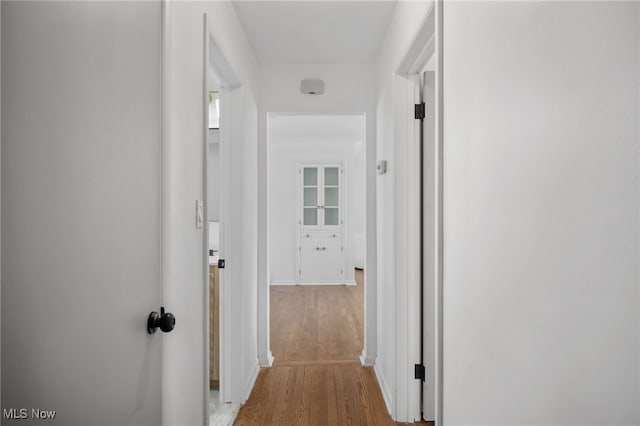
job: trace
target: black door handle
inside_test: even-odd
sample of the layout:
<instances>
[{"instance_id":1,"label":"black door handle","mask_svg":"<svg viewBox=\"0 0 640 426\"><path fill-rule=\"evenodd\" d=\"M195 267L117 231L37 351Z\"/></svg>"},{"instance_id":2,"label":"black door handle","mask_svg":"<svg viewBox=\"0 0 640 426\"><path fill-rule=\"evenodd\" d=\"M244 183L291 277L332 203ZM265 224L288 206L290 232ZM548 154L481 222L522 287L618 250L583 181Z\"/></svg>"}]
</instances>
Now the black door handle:
<instances>
[{"instance_id":1,"label":"black door handle","mask_svg":"<svg viewBox=\"0 0 640 426\"><path fill-rule=\"evenodd\" d=\"M154 311L150 313L148 318L147 325L147 330L149 334L154 334L159 327L163 332L169 332L173 330L175 326L175 318L173 314L169 313L165 313L165 308L161 306L160 313Z\"/></svg>"}]
</instances>

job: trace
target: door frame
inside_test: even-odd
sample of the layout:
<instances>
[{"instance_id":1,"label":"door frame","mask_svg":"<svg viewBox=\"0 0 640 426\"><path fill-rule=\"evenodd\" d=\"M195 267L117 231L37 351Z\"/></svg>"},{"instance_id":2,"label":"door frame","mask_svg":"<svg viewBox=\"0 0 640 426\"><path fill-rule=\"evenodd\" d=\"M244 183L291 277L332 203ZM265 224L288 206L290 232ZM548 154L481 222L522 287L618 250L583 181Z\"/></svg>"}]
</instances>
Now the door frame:
<instances>
[{"instance_id":1,"label":"door frame","mask_svg":"<svg viewBox=\"0 0 640 426\"><path fill-rule=\"evenodd\" d=\"M221 259L231 252L232 239L229 235L231 211L230 195L231 170L229 166L231 159L232 125L238 93L241 84L235 72L218 47L210 30L207 13L203 13L203 60L202 103L203 125L202 133L204 206L203 211L205 223L202 254L204 268L203 272L204 308L204 330L203 341L205 370L206 374L203 378L204 414L205 426L209 425L209 367L209 342L210 338L209 321L209 261L208 250L209 246L208 195L208 150L208 120L209 108L208 95L211 79L220 86L220 163L221 170L220 195L220 242L219 255ZM220 365L219 402L224 403L230 401L231 385L229 379L234 358L231 353L229 341L232 334L233 326L229 310L224 308L231 305L230 298L232 294L221 284L232 280L232 268L219 270L219 327L220 331L219 342L219 361Z\"/></svg>"},{"instance_id":2,"label":"door frame","mask_svg":"<svg viewBox=\"0 0 640 426\"><path fill-rule=\"evenodd\" d=\"M442 273L443 251L443 182L442 85L443 72L442 49L442 0L436 0L430 8L416 36L396 72L396 100L395 115L399 124L396 131L398 167L406 166L406 175L397 177L396 186L398 205L396 212L398 218L405 218L398 226L398 233L407 243L398 247L398 254L396 280L398 284L396 307L397 364L396 369L398 383L395 419L422 419L422 383L414 378L413 364L433 364L435 392L435 425L442 425L443 389L443 336L442 307L443 277ZM420 146L420 129L422 122L414 118L413 105L421 102L421 74L432 55L436 55L435 98L435 132L437 171L434 191L436 200L430 200L436 205L436 257L433 261L436 271L423 271L422 266L425 262L423 256L422 202L425 192L420 181L421 157L424 153ZM423 322L422 318L423 300L422 282L427 274L432 272L435 277L434 300L429 301L435 313L435 329L430 331L435 334L435 355L423 359L422 346ZM409 324L405 331L404 324Z\"/></svg>"},{"instance_id":3,"label":"door frame","mask_svg":"<svg viewBox=\"0 0 640 426\"><path fill-rule=\"evenodd\" d=\"M259 208L261 220L258 227L259 241L258 260L259 264L258 289L258 357L260 367L272 367L274 359L270 346L270 307L269 228L269 204L270 200L268 187L269 139L269 125L271 117L284 116L326 116L355 115L364 117L362 130L364 151L364 176L366 196L365 213L364 290L364 336L363 349L360 359L362 365L370 367L375 365L377 354L377 296L376 275L377 266L373 255L377 250L375 228L370 232L370 214L375 212L376 207L375 196L375 181L371 182L368 175L370 167L368 161L375 158L375 144L370 146L371 141L367 129L367 121L371 116L370 111L320 112L316 111L300 112L272 111L262 112L261 116L264 121L264 144L260 144L259 159L259 177L263 186L258 189L264 198L259 198Z\"/></svg>"}]
</instances>

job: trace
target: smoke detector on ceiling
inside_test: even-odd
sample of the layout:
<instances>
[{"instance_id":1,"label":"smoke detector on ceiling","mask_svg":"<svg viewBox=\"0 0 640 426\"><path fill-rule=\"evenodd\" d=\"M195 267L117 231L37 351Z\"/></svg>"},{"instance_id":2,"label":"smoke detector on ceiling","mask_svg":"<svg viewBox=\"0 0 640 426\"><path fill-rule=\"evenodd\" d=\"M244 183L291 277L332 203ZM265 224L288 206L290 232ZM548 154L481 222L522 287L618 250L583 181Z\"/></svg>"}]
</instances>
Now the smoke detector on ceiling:
<instances>
[{"instance_id":1,"label":"smoke detector on ceiling","mask_svg":"<svg viewBox=\"0 0 640 426\"><path fill-rule=\"evenodd\" d=\"M305 79L301 81L301 93L305 94L316 95L320 95L324 93L324 81L317 79Z\"/></svg>"}]
</instances>

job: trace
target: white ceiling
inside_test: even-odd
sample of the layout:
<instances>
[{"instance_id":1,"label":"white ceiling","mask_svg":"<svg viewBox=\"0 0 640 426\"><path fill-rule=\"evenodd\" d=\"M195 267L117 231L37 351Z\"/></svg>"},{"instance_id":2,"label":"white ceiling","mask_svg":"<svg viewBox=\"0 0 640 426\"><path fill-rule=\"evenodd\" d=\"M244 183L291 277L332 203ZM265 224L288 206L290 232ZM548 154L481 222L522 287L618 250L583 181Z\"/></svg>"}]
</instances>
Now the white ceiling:
<instances>
[{"instance_id":1,"label":"white ceiling","mask_svg":"<svg viewBox=\"0 0 640 426\"><path fill-rule=\"evenodd\" d=\"M348 1L237 1L233 3L251 45L259 62L265 64L366 64L375 63L391 17L396 6L396 1Z\"/></svg>"},{"instance_id":2,"label":"white ceiling","mask_svg":"<svg viewBox=\"0 0 640 426\"><path fill-rule=\"evenodd\" d=\"M330 140L337 139L363 140L365 132L365 121L364 114L318 115L304 115L270 114L268 124L269 139L273 141L295 139L302 143L307 142L313 142L319 139L325 139Z\"/></svg>"}]
</instances>

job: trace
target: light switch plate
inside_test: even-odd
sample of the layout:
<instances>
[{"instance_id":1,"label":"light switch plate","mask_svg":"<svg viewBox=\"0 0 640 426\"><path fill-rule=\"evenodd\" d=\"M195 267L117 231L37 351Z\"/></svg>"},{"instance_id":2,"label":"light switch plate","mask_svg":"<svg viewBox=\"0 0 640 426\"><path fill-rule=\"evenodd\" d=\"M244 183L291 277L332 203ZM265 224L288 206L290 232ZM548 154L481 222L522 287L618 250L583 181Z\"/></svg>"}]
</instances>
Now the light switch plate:
<instances>
[{"instance_id":1,"label":"light switch plate","mask_svg":"<svg viewBox=\"0 0 640 426\"><path fill-rule=\"evenodd\" d=\"M199 200L196 200L196 228L203 228L204 224L204 205L203 201Z\"/></svg>"}]
</instances>

